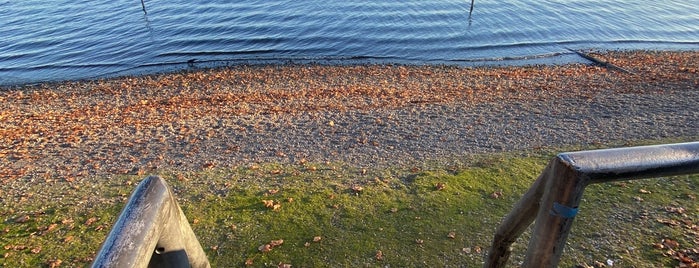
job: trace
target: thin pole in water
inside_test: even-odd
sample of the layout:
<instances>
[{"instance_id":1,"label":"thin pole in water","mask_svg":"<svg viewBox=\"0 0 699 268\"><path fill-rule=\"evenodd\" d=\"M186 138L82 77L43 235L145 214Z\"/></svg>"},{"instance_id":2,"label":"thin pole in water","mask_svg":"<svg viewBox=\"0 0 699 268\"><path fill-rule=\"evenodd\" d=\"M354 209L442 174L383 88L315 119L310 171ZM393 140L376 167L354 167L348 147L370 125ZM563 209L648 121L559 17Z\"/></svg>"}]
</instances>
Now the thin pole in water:
<instances>
[{"instance_id":1,"label":"thin pole in water","mask_svg":"<svg viewBox=\"0 0 699 268\"><path fill-rule=\"evenodd\" d=\"M470 8L469 15L470 16L473 10L474 6L474 4L475 0L471 0L471 4Z\"/></svg>"},{"instance_id":2,"label":"thin pole in water","mask_svg":"<svg viewBox=\"0 0 699 268\"><path fill-rule=\"evenodd\" d=\"M144 14L148 14L147 13L145 6L144 0L141 0L142 8L144 12Z\"/></svg>"}]
</instances>

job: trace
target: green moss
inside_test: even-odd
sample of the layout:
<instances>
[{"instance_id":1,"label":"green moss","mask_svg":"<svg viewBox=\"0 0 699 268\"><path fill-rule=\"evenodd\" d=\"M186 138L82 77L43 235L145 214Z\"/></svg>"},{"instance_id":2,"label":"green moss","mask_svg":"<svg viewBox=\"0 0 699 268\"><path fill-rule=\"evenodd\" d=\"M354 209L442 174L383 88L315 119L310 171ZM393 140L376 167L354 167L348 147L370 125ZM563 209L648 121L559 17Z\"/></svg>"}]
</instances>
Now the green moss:
<instances>
[{"instance_id":1,"label":"green moss","mask_svg":"<svg viewBox=\"0 0 699 268\"><path fill-rule=\"evenodd\" d=\"M247 260L257 267L287 263L297 267L378 266L410 267L417 266L480 266L496 227L545 166L550 155L543 154L536 156L521 157L506 155L485 156L459 167L426 166L412 171L398 169L364 170L335 163L309 163L294 165L265 164L228 169L214 169L188 173L160 172L172 186L183 209L214 267L242 266ZM689 246L698 238L687 235L684 225L672 226L659 222L658 218L696 222L697 201L691 198L697 189L698 175L668 179L654 179L595 185L588 188L563 257L561 267L611 259L621 266L651 267L676 265L676 261L662 255L663 251L652 247L665 237ZM1 266L41 266L58 259L69 266L87 265L98 249L139 177L125 176L110 179L113 183L78 190L59 201L37 202L31 200L5 207L0 212L4 219L0 224L2 250ZM528 233L514 245L513 263L520 262L526 248ZM257 247L283 238L284 243L264 253ZM681 207L687 211L685 215L669 212L667 207ZM79 203L97 190L102 198ZM25 214L31 218L27 221L15 220ZM266 207L264 201L277 205L277 209ZM41 248L37 253L31 253L37 246ZM376 258L379 250L383 258Z\"/></svg>"}]
</instances>

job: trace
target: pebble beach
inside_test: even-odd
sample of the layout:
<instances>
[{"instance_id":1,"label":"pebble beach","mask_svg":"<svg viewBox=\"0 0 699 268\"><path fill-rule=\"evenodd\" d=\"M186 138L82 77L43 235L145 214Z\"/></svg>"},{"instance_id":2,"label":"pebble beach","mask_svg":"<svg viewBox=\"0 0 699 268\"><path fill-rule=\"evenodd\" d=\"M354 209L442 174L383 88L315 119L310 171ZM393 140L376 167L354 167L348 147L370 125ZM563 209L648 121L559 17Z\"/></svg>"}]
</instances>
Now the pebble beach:
<instances>
[{"instance_id":1,"label":"pebble beach","mask_svg":"<svg viewBox=\"0 0 699 268\"><path fill-rule=\"evenodd\" d=\"M699 52L607 51L592 54L630 72L624 72L593 64L486 67L373 65L336 66L304 65L239 66L154 75L7 87L0 89L0 177L3 194L10 194L17 185L49 178L70 183L89 182L116 174L147 174L163 170L187 171L243 166L256 163L339 162L366 168L419 165L430 161L443 162L475 154L516 151L565 146L585 146L659 139L690 141L699 139Z\"/></svg>"}]
</instances>

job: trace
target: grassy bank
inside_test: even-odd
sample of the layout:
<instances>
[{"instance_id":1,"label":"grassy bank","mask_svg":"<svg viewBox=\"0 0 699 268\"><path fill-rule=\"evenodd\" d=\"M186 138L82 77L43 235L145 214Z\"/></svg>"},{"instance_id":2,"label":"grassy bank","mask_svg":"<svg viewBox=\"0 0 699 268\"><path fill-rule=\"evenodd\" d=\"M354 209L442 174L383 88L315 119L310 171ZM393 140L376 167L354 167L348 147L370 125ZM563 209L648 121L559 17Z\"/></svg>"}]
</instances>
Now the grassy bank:
<instances>
[{"instance_id":1,"label":"grassy bank","mask_svg":"<svg viewBox=\"0 0 699 268\"><path fill-rule=\"evenodd\" d=\"M538 175L552 155L543 153L535 156L495 155L481 157L466 166L454 167L435 166L410 169L363 170L334 163L259 164L227 169L211 169L187 173L159 172L168 180L214 267L243 266L247 264L257 267L291 264L295 267L380 266L405 267L481 266L496 227ZM561 267L613 263L618 267L675 267L678 263L676 251L697 249L699 237L697 227L699 202L695 200L699 176L685 176L677 178L653 179L589 186L563 256ZM103 179L111 183L60 188L56 185L66 182L46 178L46 182L34 185L33 193L1 208L0 265L11 267L51 266L56 267L84 266L89 264L134 187L145 175L122 175ZM514 245L513 263L521 261L528 239L526 235ZM261 252L260 247L274 240L283 240L283 244L274 247L268 252Z\"/></svg>"}]
</instances>

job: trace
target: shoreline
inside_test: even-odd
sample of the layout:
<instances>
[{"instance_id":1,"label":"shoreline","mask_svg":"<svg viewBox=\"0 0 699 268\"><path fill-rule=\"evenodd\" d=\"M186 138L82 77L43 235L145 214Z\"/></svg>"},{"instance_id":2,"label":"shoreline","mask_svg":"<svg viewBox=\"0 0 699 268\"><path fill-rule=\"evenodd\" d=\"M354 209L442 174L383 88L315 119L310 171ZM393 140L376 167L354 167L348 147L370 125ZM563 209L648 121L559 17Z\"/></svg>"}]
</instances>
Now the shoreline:
<instances>
[{"instance_id":1,"label":"shoreline","mask_svg":"<svg viewBox=\"0 0 699 268\"><path fill-rule=\"evenodd\" d=\"M225 69L279 67L307 66L322 67L343 67L347 68L360 67L400 66L407 67L441 67L474 69L493 68L497 69L504 68L523 68L545 66L592 65L599 65L585 56L585 54L596 55L602 55L610 53L645 54L671 53L692 54L699 53L699 49L684 48L680 49L660 49L656 50L640 49L602 49L588 48L590 49L576 50L570 49L566 52L556 52L551 54L487 59L457 60L413 61L409 60L392 62L352 60L296 60L292 59L284 60L263 60L258 62L249 60L244 60L238 63L226 64L210 64L206 61L192 61L168 63L168 64L185 66L189 68L179 68L175 67L163 69L162 71L153 71L142 73L133 73L126 70L109 73L102 76L95 76L73 79L59 80L33 81L13 83L0 83L0 91L19 90L23 88L44 87L56 86L67 83L89 83L99 81L130 79L138 79L148 77L158 77L171 75L207 72ZM164 66L167 64L156 64Z\"/></svg>"},{"instance_id":2,"label":"shoreline","mask_svg":"<svg viewBox=\"0 0 699 268\"><path fill-rule=\"evenodd\" d=\"M490 67L383 65L336 66L302 65L241 66L165 74L83 81L69 81L0 89L0 145L0 174L5 185L49 177L68 182L88 181L90 177L120 174L137 174L160 170L199 170L214 167L232 167L263 162L293 163L299 161L342 162L361 167L404 166L480 153L515 151L558 146L587 146L612 142L657 139L689 139L697 137L699 112L694 108L699 102L699 51L609 51L595 55L636 74L626 74L598 66L583 64Z\"/></svg>"}]
</instances>

